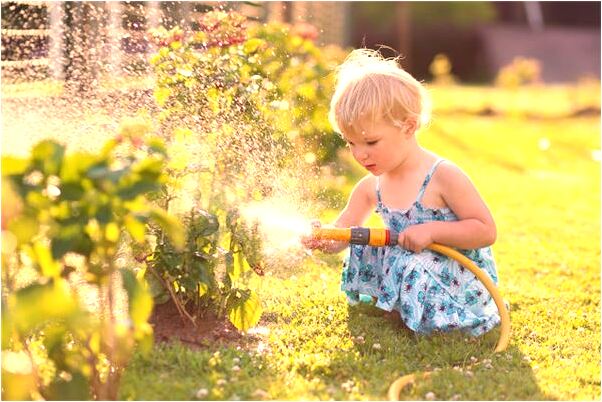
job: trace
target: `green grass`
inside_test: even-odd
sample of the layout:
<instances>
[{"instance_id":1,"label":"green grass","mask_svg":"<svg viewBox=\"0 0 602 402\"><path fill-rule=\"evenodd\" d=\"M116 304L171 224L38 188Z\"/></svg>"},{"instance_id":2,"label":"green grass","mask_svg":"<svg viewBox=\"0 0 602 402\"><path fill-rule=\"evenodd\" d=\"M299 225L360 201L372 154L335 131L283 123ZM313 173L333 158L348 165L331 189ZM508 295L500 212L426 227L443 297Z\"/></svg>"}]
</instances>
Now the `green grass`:
<instances>
[{"instance_id":1,"label":"green grass","mask_svg":"<svg viewBox=\"0 0 602 402\"><path fill-rule=\"evenodd\" d=\"M198 388L208 389L206 399L384 400L389 384L401 375L426 370L436 370L432 378L402 392L404 399L423 399L432 391L437 399L486 400L600 400L600 160L600 122L599 117L530 119L518 116L480 117L476 115L436 113L432 125L419 136L422 145L457 163L470 176L495 215L499 236L494 248L500 280L499 290L511 306L512 334L508 350L497 354L492 353L500 331L496 329L479 340L455 334L427 337L404 333L372 306L348 307L340 290L340 257L316 256L289 278L265 276L258 289L266 311L260 324L270 332L262 337L260 349L217 346L196 352L180 345L157 345L150 357L136 356L124 376L121 391L122 399L194 399ZM343 190L347 193L361 172L347 159L351 174ZM483 90L480 101L490 95L489 90ZM365 343L358 342L356 336L364 336ZM237 364L241 371L231 371Z\"/></svg>"},{"instance_id":2,"label":"green grass","mask_svg":"<svg viewBox=\"0 0 602 402\"><path fill-rule=\"evenodd\" d=\"M432 125L418 136L422 145L457 163L470 176L493 212L498 228L498 239L494 247L500 280L500 292L511 305L512 335L508 350L498 354L492 353L500 331L496 330L477 340L457 334L421 338L401 331L371 306L348 307L340 290L340 256L315 256L287 275L264 276L258 287L265 311L260 325L270 332L249 345L215 346L200 350L177 344L156 345L149 356L136 355L124 374L120 399L149 400L195 400L198 389L207 389L206 399L384 400L389 384L402 374L436 369L432 379L424 380L402 394L407 399L423 399L432 391L437 399L486 400L600 400L600 117L566 118L578 109L600 107L599 83L568 87L545 87L515 91L473 87L433 88L435 108ZM51 95L63 91L58 85L28 85L3 86L2 98ZM3 125L3 152L19 153L28 149L36 133L12 133ZM359 167L343 155L340 162L349 172L344 184L336 187L346 195L362 173ZM89 137L66 133L71 145L89 144ZM489 117L477 114L488 106L501 113ZM337 213L332 209L321 217L327 222ZM98 118L90 115L90 125L99 125ZM379 224L374 215L369 224ZM19 140L7 142L8 135Z\"/></svg>"}]
</instances>

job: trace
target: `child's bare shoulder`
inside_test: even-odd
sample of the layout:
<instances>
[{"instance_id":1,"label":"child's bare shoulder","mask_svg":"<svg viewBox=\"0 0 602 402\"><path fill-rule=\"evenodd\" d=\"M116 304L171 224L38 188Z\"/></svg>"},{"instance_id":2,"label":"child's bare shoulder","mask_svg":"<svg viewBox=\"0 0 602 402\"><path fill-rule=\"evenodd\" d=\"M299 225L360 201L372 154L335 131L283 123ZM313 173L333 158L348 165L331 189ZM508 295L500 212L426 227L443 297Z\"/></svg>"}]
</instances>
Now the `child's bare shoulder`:
<instances>
[{"instance_id":1,"label":"child's bare shoulder","mask_svg":"<svg viewBox=\"0 0 602 402\"><path fill-rule=\"evenodd\" d=\"M360 196L365 197L371 202L376 200L376 177L370 174L368 174L358 181L353 191L355 193Z\"/></svg>"},{"instance_id":2,"label":"child's bare shoulder","mask_svg":"<svg viewBox=\"0 0 602 402\"><path fill-rule=\"evenodd\" d=\"M433 181L439 186L447 187L457 185L463 183L470 182L470 178L468 176L461 168L451 161L446 160L441 162L436 171L433 177Z\"/></svg>"}]
</instances>

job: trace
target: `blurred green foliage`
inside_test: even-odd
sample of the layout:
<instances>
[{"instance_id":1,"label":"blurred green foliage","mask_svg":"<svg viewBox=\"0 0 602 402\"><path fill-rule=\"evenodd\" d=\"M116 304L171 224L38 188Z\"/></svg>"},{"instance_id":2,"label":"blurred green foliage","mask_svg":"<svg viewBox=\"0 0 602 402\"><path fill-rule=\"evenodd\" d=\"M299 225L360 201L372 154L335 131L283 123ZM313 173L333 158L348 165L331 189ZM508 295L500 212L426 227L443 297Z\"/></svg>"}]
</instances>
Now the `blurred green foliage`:
<instances>
[{"instance_id":1,"label":"blurred green foliage","mask_svg":"<svg viewBox=\"0 0 602 402\"><path fill-rule=\"evenodd\" d=\"M304 149L315 154L318 162L322 163L334 160L337 152L344 144L343 140L334 133L328 121L328 109L335 85L334 70L346 57L346 51L334 45L319 47L312 41L317 34L314 28L306 24L290 25L273 22L265 25L257 25L248 31L250 36L260 39L267 45L264 51L259 54L261 60L257 65L256 73L270 80L275 86L277 96L280 100L275 103L273 112L277 126L294 140L298 149Z\"/></svg>"},{"instance_id":2,"label":"blurred green foliage","mask_svg":"<svg viewBox=\"0 0 602 402\"><path fill-rule=\"evenodd\" d=\"M502 87L513 88L524 85L539 83L541 82L541 62L535 58L515 57L511 63L501 68L497 75L495 84Z\"/></svg>"},{"instance_id":3,"label":"blurred green foliage","mask_svg":"<svg viewBox=\"0 0 602 402\"><path fill-rule=\"evenodd\" d=\"M42 141L33 148L29 157L24 159L5 156L2 160L3 189L2 200L2 355L11 357L2 363L2 398L7 399L116 399L121 373L137 344L147 351L152 347L152 329L147 321L152 311L152 299L143 282L132 270L116 266L116 258L121 241L126 237L138 242L145 242L146 224L152 221L161 227L177 247L183 247L183 237L180 224L162 209L149 205L145 195L158 190L165 177L163 171L166 155L162 142L153 138L143 144L132 132L123 131L116 139L110 141L96 154L80 152L67 154L64 146L52 140ZM85 308L79 297L79 289L83 284L94 288L98 296L98 311L93 312ZM117 319L115 286L122 284L128 299L123 318ZM30 267L37 273L25 286L18 285L18 276ZM75 283L70 275L76 270L84 283ZM127 155L121 158L116 156L119 149Z\"/></svg>"},{"instance_id":4,"label":"blurred green foliage","mask_svg":"<svg viewBox=\"0 0 602 402\"><path fill-rule=\"evenodd\" d=\"M456 2L408 2L412 18L412 21L416 24L432 24L436 23L461 27L468 27L473 25L491 22L497 17L495 6L491 2L477 1L465 2L460 1Z\"/></svg>"}]
</instances>

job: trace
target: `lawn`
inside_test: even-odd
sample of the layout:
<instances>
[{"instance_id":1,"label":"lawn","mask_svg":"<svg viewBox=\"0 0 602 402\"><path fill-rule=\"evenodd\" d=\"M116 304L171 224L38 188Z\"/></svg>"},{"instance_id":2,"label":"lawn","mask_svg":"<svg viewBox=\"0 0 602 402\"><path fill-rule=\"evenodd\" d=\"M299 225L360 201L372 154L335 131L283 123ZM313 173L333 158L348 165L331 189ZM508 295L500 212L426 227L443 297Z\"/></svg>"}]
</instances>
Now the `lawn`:
<instances>
[{"instance_id":1,"label":"lawn","mask_svg":"<svg viewBox=\"0 0 602 402\"><path fill-rule=\"evenodd\" d=\"M265 310L259 333L261 340L252 348L216 345L205 350L192 350L179 344L156 345L151 357L136 356L123 378L121 397L125 399L229 399L384 400L389 384L400 375L434 369L434 375L401 394L408 399L513 400L600 399L600 116L570 117L573 92L552 88L548 94L556 113L536 113L545 110L545 89L530 91L535 112L526 114L529 92L522 91L520 108L504 107L501 114L465 113L492 102L492 89L455 88L449 92L441 88L434 100L463 99L464 112L455 112L448 102L435 111L432 125L418 136L424 146L457 163L471 177L493 212L498 228L498 239L494 247L500 280L499 289L511 307L512 333L509 349L499 354L492 353L500 331L495 330L478 340L456 334L428 337L403 333L371 306L349 307L339 289L341 256L316 255L289 275L267 275L258 286ZM362 172L344 155L340 164L350 166L344 189L346 194ZM332 218L334 210L322 217ZM505 102L513 101L507 92Z\"/></svg>"},{"instance_id":2,"label":"lawn","mask_svg":"<svg viewBox=\"0 0 602 402\"><path fill-rule=\"evenodd\" d=\"M431 125L419 134L419 143L459 165L470 176L491 209L498 227L498 239L493 248L498 266L500 292L511 305L512 335L507 351L492 353L500 333L497 329L477 340L458 334L418 336L401 331L371 306L349 307L339 289L342 254L334 257L316 253L290 272L280 270L256 280L265 313L253 335L255 341L238 344L215 344L200 350L180 344L156 344L149 355L135 354L121 382L120 398L128 400L180 400L201 399L252 400L256 399L303 400L385 400L388 386L400 375L428 370L435 374L401 393L404 399L501 400L600 400L600 84L569 87L545 86L514 91L480 87L434 88L435 111ZM24 119L15 114L3 115L2 154L24 154L32 144L48 134L68 140L72 147L87 147L104 142L98 137L91 138L85 134L113 135L117 117L101 110L71 119L46 110L22 110ZM345 198L356 181L363 173L344 151L337 163L347 171L336 188ZM24 88L16 88L6 111L28 102ZM326 222L336 215L335 205L320 217ZM3 88L3 103L10 94ZM379 224L374 215L369 224Z\"/></svg>"}]
</instances>

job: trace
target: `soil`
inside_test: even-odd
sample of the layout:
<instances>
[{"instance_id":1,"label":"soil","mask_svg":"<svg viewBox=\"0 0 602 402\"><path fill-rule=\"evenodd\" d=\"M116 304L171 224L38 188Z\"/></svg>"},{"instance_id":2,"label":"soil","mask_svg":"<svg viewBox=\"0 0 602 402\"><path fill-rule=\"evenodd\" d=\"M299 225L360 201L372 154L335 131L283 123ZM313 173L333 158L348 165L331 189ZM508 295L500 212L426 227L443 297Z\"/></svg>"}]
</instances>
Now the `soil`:
<instances>
[{"instance_id":1,"label":"soil","mask_svg":"<svg viewBox=\"0 0 602 402\"><path fill-rule=\"evenodd\" d=\"M215 343L236 344L246 343L255 339L251 336L242 334L231 324L227 317L219 318L211 312L206 312L203 317L198 317L196 327L192 324L188 318L182 318L172 300L167 301L169 302L155 306L149 321L154 330L155 342L168 342L177 340L182 343L198 347L205 347Z\"/></svg>"}]
</instances>

